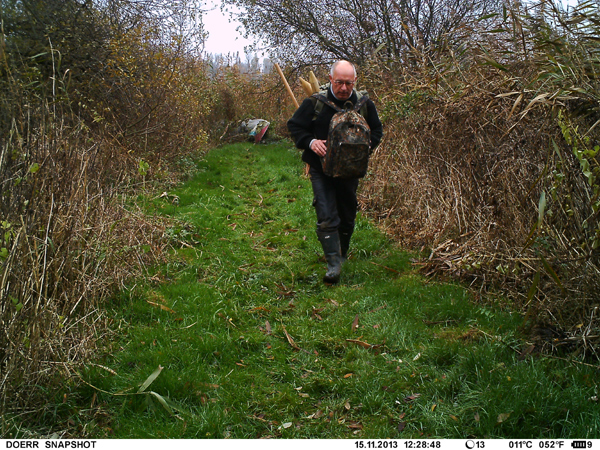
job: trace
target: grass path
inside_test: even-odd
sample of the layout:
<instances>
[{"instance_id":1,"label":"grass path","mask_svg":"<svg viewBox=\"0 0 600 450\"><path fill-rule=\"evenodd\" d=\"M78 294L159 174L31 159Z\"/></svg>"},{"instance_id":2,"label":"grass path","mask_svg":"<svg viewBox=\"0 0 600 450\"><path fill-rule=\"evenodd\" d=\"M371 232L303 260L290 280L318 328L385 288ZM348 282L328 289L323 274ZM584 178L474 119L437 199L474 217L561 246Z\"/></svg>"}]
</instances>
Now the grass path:
<instances>
[{"instance_id":1,"label":"grass path","mask_svg":"<svg viewBox=\"0 0 600 450\"><path fill-rule=\"evenodd\" d=\"M387 438L600 437L600 404L590 399L598 395L598 372L586 366L548 358L518 359L520 315L476 305L465 288L424 279L411 267L411 255L394 245L366 219L359 217L350 259L344 266L341 286L326 287L321 282L325 264L314 232L311 187L304 177L298 151L285 144L262 146L242 144L213 150L199 165L196 175L172 194L179 196L178 206L165 199L156 199L150 208L180 223L167 231L179 246L170 263L152 269L150 282L116 298L110 310L116 332L98 363L112 372L93 365L81 375L91 386L78 393L81 404L94 405L94 420L86 425L86 433L96 437L147 438Z\"/></svg>"}]
</instances>

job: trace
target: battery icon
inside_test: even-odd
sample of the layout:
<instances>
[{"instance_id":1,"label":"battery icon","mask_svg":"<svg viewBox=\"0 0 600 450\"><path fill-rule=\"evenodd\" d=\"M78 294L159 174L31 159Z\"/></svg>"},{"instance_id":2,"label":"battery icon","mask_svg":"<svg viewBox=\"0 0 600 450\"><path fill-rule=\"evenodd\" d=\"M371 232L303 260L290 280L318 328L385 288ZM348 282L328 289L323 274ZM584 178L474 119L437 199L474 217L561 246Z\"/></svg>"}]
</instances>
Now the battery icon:
<instances>
[{"instance_id":1,"label":"battery icon","mask_svg":"<svg viewBox=\"0 0 600 450\"><path fill-rule=\"evenodd\" d=\"M573 441L571 444L572 448L575 449L583 449L588 448L588 445L587 441Z\"/></svg>"}]
</instances>

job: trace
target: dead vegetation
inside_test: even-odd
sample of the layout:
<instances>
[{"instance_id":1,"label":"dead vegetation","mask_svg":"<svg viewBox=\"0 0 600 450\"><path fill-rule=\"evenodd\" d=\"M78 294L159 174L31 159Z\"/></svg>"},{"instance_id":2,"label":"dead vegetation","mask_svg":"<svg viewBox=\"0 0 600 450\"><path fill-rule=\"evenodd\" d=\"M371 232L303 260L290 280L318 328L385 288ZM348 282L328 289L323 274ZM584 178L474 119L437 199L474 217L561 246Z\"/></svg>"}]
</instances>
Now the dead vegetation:
<instances>
[{"instance_id":1,"label":"dead vegetation","mask_svg":"<svg viewBox=\"0 0 600 450\"><path fill-rule=\"evenodd\" d=\"M147 218L124 200L121 182L111 187L103 183L104 167L110 167L108 141L90 145L90 135L80 130L74 134L67 126L50 122L45 125L52 131L53 141L48 143L40 130L31 130L19 140L24 143L20 149L28 154L28 161L16 165L7 154L17 142L5 143L0 161L0 170L4 176L4 199L11 199L10 204L4 204L2 219L2 241L3 257L0 275L0 292L2 299L0 310L2 360L0 384L3 411L8 408L15 414L40 414L44 405L52 405L52 393L48 390L54 383L66 383L80 365L86 362L96 349L96 344L107 332L109 319L102 311L101 303L107 296L124 287L130 278L143 274L147 267L161 260L169 243L164 233L165 224Z\"/></svg>"},{"instance_id":2,"label":"dead vegetation","mask_svg":"<svg viewBox=\"0 0 600 450\"><path fill-rule=\"evenodd\" d=\"M597 26L597 9L587 5L568 18L556 10L538 11L537 16L521 13L499 19L498 27L505 29L504 38L448 50L440 59L427 61L419 66L405 67L382 62L373 65L366 79L381 80L370 88L379 95L379 106L387 124L385 139L373 158L371 173L364 186L361 201L365 210L371 211L384 229L405 245L423 252L419 265L425 274L442 274L468 282L475 291L498 296L523 312L524 330L541 337L540 330L554 330L550 345L569 347L590 356L600 357L600 321L598 314L600 285L599 170L597 154L600 142L597 85L597 44L586 35Z\"/></svg>"},{"instance_id":3,"label":"dead vegetation","mask_svg":"<svg viewBox=\"0 0 600 450\"><path fill-rule=\"evenodd\" d=\"M11 425L11 417L22 423L35 423L63 401L55 396L56 386L72 385L74 373L87 363L110 328L110 318L103 313L102 303L119 289L128 288L131 280L147 273L148 268L163 260L171 242L164 221L146 216L130 198L149 188L152 180L160 179L162 185L169 183L183 156L202 153L207 140L202 119L211 100L202 93L207 79L198 64L189 58L180 39L171 45L157 45L156 35L145 35L141 26L127 34L106 26L100 10L87 9L75 1L37 2L32 10L18 2L0 11L2 26L0 36L0 394L1 436Z\"/></svg>"}]
</instances>

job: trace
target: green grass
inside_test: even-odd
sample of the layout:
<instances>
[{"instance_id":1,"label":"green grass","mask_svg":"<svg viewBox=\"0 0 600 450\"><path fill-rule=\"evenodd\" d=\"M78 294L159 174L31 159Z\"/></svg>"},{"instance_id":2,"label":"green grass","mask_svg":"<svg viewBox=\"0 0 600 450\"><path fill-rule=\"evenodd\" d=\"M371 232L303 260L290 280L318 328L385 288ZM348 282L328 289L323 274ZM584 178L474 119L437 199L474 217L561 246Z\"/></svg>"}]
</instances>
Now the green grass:
<instances>
[{"instance_id":1,"label":"green grass","mask_svg":"<svg viewBox=\"0 0 600 450\"><path fill-rule=\"evenodd\" d=\"M468 289L422 278L411 265L412 255L399 248L363 217L359 217L349 259L344 266L341 285L328 288L321 281L325 266L316 236L310 182L303 177L299 153L286 144L263 146L242 144L213 150L197 166L197 174L176 191L180 204L157 198L149 208L180 223L167 231L179 247L168 264L150 269L154 280L116 297L109 310L115 332L97 363L113 370L115 374L95 365L80 375L89 385L67 385L72 427L89 436L115 438L417 438L519 438L600 438L600 404L589 399L598 395L597 369L552 358L518 359L520 314L475 304ZM144 393L134 394L159 366L164 368ZM169 413L160 400L174 407ZM358 329L351 327L358 316Z\"/></svg>"}]
</instances>

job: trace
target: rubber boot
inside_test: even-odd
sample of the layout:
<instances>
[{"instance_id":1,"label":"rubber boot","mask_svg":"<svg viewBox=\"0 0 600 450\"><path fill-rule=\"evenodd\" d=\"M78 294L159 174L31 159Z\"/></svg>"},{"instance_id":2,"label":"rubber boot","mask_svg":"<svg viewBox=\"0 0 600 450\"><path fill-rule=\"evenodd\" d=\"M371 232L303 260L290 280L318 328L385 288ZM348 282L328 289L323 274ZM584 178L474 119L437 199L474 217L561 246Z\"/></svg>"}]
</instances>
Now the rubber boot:
<instances>
[{"instance_id":1,"label":"rubber boot","mask_svg":"<svg viewBox=\"0 0 600 450\"><path fill-rule=\"evenodd\" d=\"M327 262L327 272L323 278L323 282L329 284L337 284L340 278L342 261L339 236L338 232L334 232L328 233L318 232L318 238L323 248Z\"/></svg>"},{"instance_id":2,"label":"rubber boot","mask_svg":"<svg viewBox=\"0 0 600 450\"><path fill-rule=\"evenodd\" d=\"M350 245L350 241L352 234L352 232L340 232L339 234L342 262L345 262L347 260L349 247Z\"/></svg>"}]
</instances>

